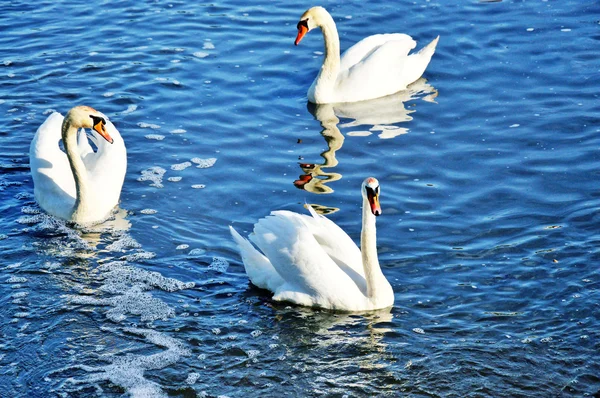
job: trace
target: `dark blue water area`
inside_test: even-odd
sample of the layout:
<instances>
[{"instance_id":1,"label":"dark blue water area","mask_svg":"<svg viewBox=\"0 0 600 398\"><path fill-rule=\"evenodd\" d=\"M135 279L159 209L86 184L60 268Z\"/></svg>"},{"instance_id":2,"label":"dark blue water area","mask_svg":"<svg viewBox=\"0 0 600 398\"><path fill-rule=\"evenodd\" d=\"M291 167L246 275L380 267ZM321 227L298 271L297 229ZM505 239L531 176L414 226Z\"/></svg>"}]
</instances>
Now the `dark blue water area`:
<instances>
[{"instance_id":1,"label":"dark blue water area","mask_svg":"<svg viewBox=\"0 0 600 398\"><path fill-rule=\"evenodd\" d=\"M600 391L600 171L600 3L593 1L452 1L324 2L338 26L342 50L372 33L408 32L421 47L440 34L438 48L423 78L406 91L371 103L309 106L305 95L322 62L323 40L318 30L309 33L298 47L293 46L298 18L311 4L296 2L95 1L5 1L0 4L0 397L185 397L312 396L513 397L597 396ZM279 208L302 212L304 203L318 205L358 243L360 232L360 183L371 174L380 180L383 215L377 219L379 261L396 294L394 308L367 314L339 314L274 302L267 292L251 287L227 227L231 224L246 235L258 219ZM110 118L126 140L128 166L118 214L105 224L81 231L42 213L35 203L28 153L33 136L52 109L64 113L79 103L95 107Z\"/></svg>"}]
</instances>

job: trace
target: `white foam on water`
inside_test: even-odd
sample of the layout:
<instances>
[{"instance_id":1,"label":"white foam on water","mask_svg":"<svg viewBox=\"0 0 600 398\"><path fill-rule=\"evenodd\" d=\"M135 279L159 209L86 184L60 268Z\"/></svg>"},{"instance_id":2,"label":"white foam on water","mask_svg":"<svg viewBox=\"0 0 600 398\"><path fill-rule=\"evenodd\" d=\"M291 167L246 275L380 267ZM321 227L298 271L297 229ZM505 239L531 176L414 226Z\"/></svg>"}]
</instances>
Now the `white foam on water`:
<instances>
[{"instance_id":1,"label":"white foam on water","mask_svg":"<svg viewBox=\"0 0 600 398\"><path fill-rule=\"evenodd\" d=\"M208 168L214 166L217 160L216 158L201 159L201 158L196 157L191 159L191 162L197 164L196 168Z\"/></svg>"},{"instance_id":2,"label":"white foam on water","mask_svg":"<svg viewBox=\"0 0 600 398\"><path fill-rule=\"evenodd\" d=\"M162 180L166 170L158 166L154 166L142 171L142 175L137 180L141 182L146 181L151 181L150 185L159 188L163 188Z\"/></svg>"},{"instance_id":3,"label":"white foam on water","mask_svg":"<svg viewBox=\"0 0 600 398\"><path fill-rule=\"evenodd\" d=\"M28 279L24 277L11 276L11 277L6 280L6 283L24 283L28 281Z\"/></svg>"},{"instance_id":4,"label":"white foam on water","mask_svg":"<svg viewBox=\"0 0 600 398\"><path fill-rule=\"evenodd\" d=\"M137 355L129 353L124 355L107 355L101 358L111 363L107 365L95 367L91 366L79 365L71 367L83 370L91 374L81 378L70 378L65 381L74 385L95 383L103 381L108 381L125 389L126 395L135 398L145 398L168 397L160 385L144 377L144 373L151 370L162 369L179 361L181 357L191 356L190 350L185 347L184 343L165 334L152 330L136 328L123 328L124 332L144 337L147 342L166 349L162 351L151 355ZM112 331L108 328L102 328L106 331Z\"/></svg>"},{"instance_id":5,"label":"white foam on water","mask_svg":"<svg viewBox=\"0 0 600 398\"><path fill-rule=\"evenodd\" d=\"M155 140L160 141L164 140L165 136L164 135L154 134L149 134L144 136L146 137L144 138L151 140Z\"/></svg>"},{"instance_id":6,"label":"white foam on water","mask_svg":"<svg viewBox=\"0 0 600 398\"><path fill-rule=\"evenodd\" d=\"M129 105L125 111L121 112L121 115L124 115L129 114L137 110L138 106L134 104L130 105Z\"/></svg>"},{"instance_id":7,"label":"white foam on water","mask_svg":"<svg viewBox=\"0 0 600 398\"><path fill-rule=\"evenodd\" d=\"M219 272L226 272L229 266L229 262L226 259L217 257L213 257L213 259L211 263L208 268Z\"/></svg>"},{"instance_id":8,"label":"white foam on water","mask_svg":"<svg viewBox=\"0 0 600 398\"><path fill-rule=\"evenodd\" d=\"M134 249L141 248L141 246L134 238L127 234L124 234L119 237L119 239L110 244L106 246L106 250L112 251L123 252L129 249Z\"/></svg>"},{"instance_id":9,"label":"white foam on water","mask_svg":"<svg viewBox=\"0 0 600 398\"><path fill-rule=\"evenodd\" d=\"M141 251L123 256L121 259L126 261L135 262L142 260L146 260L154 258L157 255L153 252L150 252L142 250Z\"/></svg>"},{"instance_id":10,"label":"white foam on water","mask_svg":"<svg viewBox=\"0 0 600 398\"><path fill-rule=\"evenodd\" d=\"M175 134L181 134L186 133L186 130L182 129L173 129L175 130L171 130L170 133Z\"/></svg>"},{"instance_id":11,"label":"white foam on water","mask_svg":"<svg viewBox=\"0 0 600 398\"><path fill-rule=\"evenodd\" d=\"M215 47L213 43L208 40L206 40L203 45L203 49L215 49Z\"/></svg>"},{"instance_id":12,"label":"white foam on water","mask_svg":"<svg viewBox=\"0 0 600 398\"><path fill-rule=\"evenodd\" d=\"M210 54L206 52L202 51L197 51L199 52L194 52L193 55L198 58L205 58L209 56Z\"/></svg>"},{"instance_id":13,"label":"white foam on water","mask_svg":"<svg viewBox=\"0 0 600 398\"><path fill-rule=\"evenodd\" d=\"M140 213L149 215L154 214L156 214L158 211L154 209L151 209L147 208L149 209L144 209L140 211Z\"/></svg>"},{"instance_id":14,"label":"white foam on water","mask_svg":"<svg viewBox=\"0 0 600 398\"><path fill-rule=\"evenodd\" d=\"M191 372L193 373L189 373L187 378L185 382L190 385L195 384L198 379L200 378L200 374L199 373Z\"/></svg>"},{"instance_id":15,"label":"white foam on water","mask_svg":"<svg viewBox=\"0 0 600 398\"><path fill-rule=\"evenodd\" d=\"M191 186L194 189L201 189L205 188L205 185L203 184L195 184Z\"/></svg>"},{"instance_id":16,"label":"white foam on water","mask_svg":"<svg viewBox=\"0 0 600 398\"><path fill-rule=\"evenodd\" d=\"M183 250L189 248L189 245L187 244L181 244L176 247L176 250Z\"/></svg>"},{"instance_id":17,"label":"white foam on water","mask_svg":"<svg viewBox=\"0 0 600 398\"><path fill-rule=\"evenodd\" d=\"M149 290L158 289L169 292L192 288L196 285L192 282L186 283L176 279L164 277L158 272L147 271L136 267L130 266L124 261L113 261L99 266L95 269L104 284L97 290L113 295L112 297L100 298L84 295L66 295L69 301L76 304L102 306L107 306L111 307L106 313L107 318L114 322L121 322L131 315L138 316L142 322L151 322L157 320L167 320L175 316L175 310L163 301L152 296Z\"/></svg>"},{"instance_id":18,"label":"white foam on water","mask_svg":"<svg viewBox=\"0 0 600 398\"><path fill-rule=\"evenodd\" d=\"M204 255L207 252L203 249L197 248L196 249L192 249L187 255L192 257Z\"/></svg>"},{"instance_id":19,"label":"white foam on water","mask_svg":"<svg viewBox=\"0 0 600 398\"><path fill-rule=\"evenodd\" d=\"M147 123L143 122L139 122L137 125L141 128L159 129L161 128L161 126L156 124Z\"/></svg>"},{"instance_id":20,"label":"white foam on water","mask_svg":"<svg viewBox=\"0 0 600 398\"><path fill-rule=\"evenodd\" d=\"M174 176L172 177L168 177L168 179L167 180L171 182L178 182L182 180L182 177L180 176Z\"/></svg>"},{"instance_id":21,"label":"white foam on water","mask_svg":"<svg viewBox=\"0 0 600 398\"><path fill-rule=\"evenodd\" d=\"M171 170L180 171L192 166L192 163L188 161L185 162L171 165Z\"/></svg>"}]
</instances>

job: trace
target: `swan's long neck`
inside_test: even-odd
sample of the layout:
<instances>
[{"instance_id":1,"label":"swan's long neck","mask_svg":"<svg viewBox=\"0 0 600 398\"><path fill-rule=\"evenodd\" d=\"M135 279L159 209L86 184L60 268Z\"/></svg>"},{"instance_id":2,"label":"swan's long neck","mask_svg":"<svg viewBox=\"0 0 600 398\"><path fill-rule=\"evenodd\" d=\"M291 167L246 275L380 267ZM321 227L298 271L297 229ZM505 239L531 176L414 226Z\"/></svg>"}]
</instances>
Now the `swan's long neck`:
<instances>
[{"instance_id":1,"label":"swan's long neck","mask_svg":"<svg viewBox=\"0 0 600 398\"><path fill-rule=\"evenodd\" d=\"M322 31L325 45L325 58L317 79L321 82L326 82L333 85L337 79L340 67L340 44L337 29L333 18L328 14L321 16L322 20L321 24L319 25Z\"/></svg>"},{"instance_id":2,"label":"swan's long neck","mask_svg":"<svg viewBox=\"0 0 600 398\"><path fill-rule=\"evenodd\" d=\"M62 138L65 149L74 178L76 190L76 199L72 213L72 220L77 222L79 218L87 212L90 205L89 200L91 193L87 170L79 153L77 142L77 134L78 128L73 124L71 119L66 118L62 126Z\"/></svg>"},{"instance_id":3,"label":"swan's long neck","mask_svg":"<svg viewBox=\"0 0 600 398\"><path fill-rule=\"evenodd\" d=\"M378 260L376 242L376 226L375 217L371 212L369 203L366 198L363 198L362 222L361 243L361 250L363 266L367 287L367 294L369 298L373 298L377 297L378 291L378 287L382 278L385 279L380 267Z\"/></svg>"}]
</instances>

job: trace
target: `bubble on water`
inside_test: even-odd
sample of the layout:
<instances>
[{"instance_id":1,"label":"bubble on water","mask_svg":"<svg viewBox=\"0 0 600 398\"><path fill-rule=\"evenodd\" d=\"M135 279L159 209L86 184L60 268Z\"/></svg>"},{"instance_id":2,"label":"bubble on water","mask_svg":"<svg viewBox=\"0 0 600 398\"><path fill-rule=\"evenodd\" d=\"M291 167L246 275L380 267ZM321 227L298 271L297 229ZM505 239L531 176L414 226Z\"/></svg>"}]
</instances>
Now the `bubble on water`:
<instances>
[{"instance_id":1,"label":"bubble on water","mask_svg":"<svg viewBox=\"0 0 600 398\"><path fill-rule=\"evenodd\" d=\"M150 140L154 140L161 141L166 137L164 135L154 134L149 134L144 136L146 137L145 138Z\"/></svg>"},{"instance_id":2,"label":"bubble on water","mask_svg":"<svg viewBox=\"0 0 600 398\"><path fill-rule=\"evenodd\" d=\"M198 373L193 372L189 374L185 382L190 385L195 384L198 379L200 378L200 374Z\"/></svg>"},{"instance_id":3,"label":"bubble on water","mask_svg":"<svg viewBox=\"0 0 600 398\"><path fill-rule=\"evenodd\" d=\"M197 164L196 168L208 168L214 166L217 160L216 158L201 159L201 158L196 157L191 159L191 162Z\"/></svg>"},{"instance_id":4,"label":"bubble on water","mask_svg":"<svg viewBox=\"0 0 600 398\"><path fill-rule=\"evenodd\" d=\"M134 334L145 337L146 341L159 347L166 349L150 355L137 355L129 353L122 355L109 354L104 356L103 360L112 362L104 366L75 365L70 369L80 369L90 374L80 378L71 377L65 381L74 385L87 385L107 381L124 389L127 396L136 397L166 397L159 384L143 377L146 371L153 371L167 367L179 361L181 357L191 356L190 350L186 348L182 342L165 334L153 330L134 328L123 328L124 333Z\"/></svg>"},{"instance_id":5,"label":"bubble on water","mask_svg":"<svg viewBox=\"0 0 600 398\"><path fill-rule=\"evenodd\" d=\"M193 55L198 58L205 58L209 56L210 54L206 52L202 51L197 51L199 52L194 52Z\"/></svg>"},{"instance_id":6,"label":"bubble on water","mask_svg":"<svg viewBox=\"0 0 600 398\"><path fill-rule=\"evenodd\" d=\"M150 186L153 186L159 188L163 188L162 179L167 170L157 166L154 166L142 171L142 175L137 180L141 182L145 181L149 181L151 182Z\"/></svg>"},{"instance_id":7,"label":"bubble on water","mask_svg":"<svg viewBox=\"0 0 600 398\"><path fill-rule=\"evenodd\" d=\"M32 193L28 192L21 192L16 194L15 194L14 198L18 200L26 200L33 199L34 195Z\"/></svg>"},{"instance_id":8,"label":"bubble on water","mask_svg":"<svg viewBox=\"0 0 600 398\"><path fill-rule=\"evenodd\" d=\"M196 249L192 249L188 254L188 256L193 257L198 257L203 255L207 252L203 249L197 248Z\"/></svg>"},{"instance_id":9,"label":"bubble on water","mask_svg":"<svg viewBox=\"0 0 600 398\"><path fill-rule=\"evenodd\" d=\"M180 171L192 166L192 163L188 161L185 162L171 165L171 169L176 171Z\"/></svg>"},{"instance_id":10,"label":"bubble on water","mask_svg":"<svg viewBox=\"0 0 600 398\"><path fill-rule=\"evenodd\" d=\"M11 277L6 280L6 283L24 283L28 281L28 279L24 277L11 276Z\"/></svg>"},{"instance_id":11,"label":"bubble on water","mask_svg":"<svg viewBox=\"0 0 600 398\"><path fill-rule=\"evenodd\" d=\"M229 262L226 259L218 257L213 257L212 261L208 268L219 272L226 272L229 266Z\"/></svg>"},{"instance_id":12,"label":"bubble on water","mask_svg":"<svg viewBox=\"0 0 600 398\"><path fill-rule=\"evenodd\" d=\"M249 350L245 351L249 359L253 359L257 357L260 353L260 351L258 350Z\"/></svg>"},{"instance_id":13,"label":"bubble on water","mask_svg":"<svg viewBox=\"0 0 600 398\"><path fill-rule=\"evenodd\" d=\"M544 343L548 343L552 341L554 339L551 337L547 337L540 339L540 342Z\"/></svg>"},{"instance_id":14,"label":"bubble on water","mask_svg":"<svg viewBox=\"0 0 600 398\"><path fill-rule=\"evenodd\" d=\"M194 189L201 189L205 188L205 185L203 184L195 184L191 186Z\"/></svg>"},{"instance_id":15,"label":"bubble on water","mask_svg":"<svg viewBox=\"0 0 600 398\"><path fill-rule=\"evenodd\" d=\"M181 134L186 133L186 130L182 129L173 129L175 130L171 130L170 133L175 134Z\"/></svg>"},{"instance_id":16,"label":"bubble on water","mask_svg":"<svg viewBox=\"0 0 600 398\"><path fill-rule=\"evenodd\" d=\"M122 257L122 261L123 260L131 262L136 262L142 260L146 260L154 258L157 255L153 252L143 251L143 250L132 254L128 254Z\"/></svg>"},{"instance_id":17,"label":"bubble on water","mask_svg":"<svg viewBox=\"0 0 600 398\"><path fill-rule=\"evenodd\" d=\"M181 244L176 247L176 250L183 250L189 248L189 245L187 244Z\"/></svg>"},{"instance_id":18,"label":"bubble on water","mask_svg":"<svg viewBox=\"0 0 600 398\"><path fill-rule=\"evenodd\" d=\"M161 128L161 126L156 124L147 123L143 122L140 122L136 124L141 128L159 129Z\"/></svg>"},{"instance_id":19,"label":"bubble on water","mask_svg":"<svg viewBox=\"0 0 600 398\"><path fill-rule=\"evenodd\" d=\"M140 213L150 215L152 214L156 214L158 212L157 210L148 208L149 209L144 209L140 211Z\"/></svg>"},{"instance_id":20,"label":"bubble on water","mask_svg":"<svg viewBox=\"0 0 600 398\"><path fill-rule=\"evenodd\" d=\"M137 110L138 106L134 104L130 104L125 111L121 112L121 115L126 115L131 113Z\"/></svg>"},{"instance_id":21,"label":"bubble on water","mask_svg":"<svg viewBox=\"0 0 600 398\"><path fill-rule=\"evenodd\" d=\"M111 97L115 95L115 93L113 92L107 92L103 94L103 96L109 98L107 97Z\"/></svg>"},{"instance_id":22,"label":"bubble on water","mask_svg":"<svg viewBox=\"0 0 600 398\"><path fill-rule=\"evenodd\" d=\"M425 331L421 328L413 328L412 331L419 334L425 334Z\"/></svg>"},{"instance_id":23,"label":"bubble on water","mask_svg":"<svg viewBox=\"0 0 600 398\"><path fill-rule=\"evenodd\" d=\"M250 334L255 338L263 334L263 332L259 330L255 330L250 333Z\"/></svg>"},{"instance_id":24,"label":"bubble on water","mask_svg":"<svg viewBox=\"0 0 600 398\"><path fill-rule=\"evenodd\" d=\"M32 215L35 214L39 214L41 213L41 209L39 207L29 206L25 206L21 208L21 212L24 214L28 214Z\"/></svg>"},{"instance_id":25,"label":"bubble on water","mask_svg":"<svg viewBox=\"0 0 600 398\"><path fill-rule=\"evenodd\" d=\"M182 180L182 177L180 176L174 176L172 177L168 177L168 179L167 180L171 182L178 182Z\"/></svg>"},{"instance_id":26,"label":"bubble on water","mask_svg":"<svg viewBox=\"0 0 600 398\"><path fill-rule=\"evenodd\" d=\"M204 42L203 47L203 49L215 49L215 47L213 43L209 40L208 39Z\"/></svg>"},{"instance_id":27,"label":"bubble on water","mask_svg":"<svg viewBox=\"0 0 600 398\"><path fill-rule=\"evenodd\" d=\"M219 335L221 333L221 329L217 328L213 328L212 330L211 328L212 333L216 335Z\"/></svg>"},{"instance_id":28,"label":"bubble on water","mask_svg":"<svg viewBox=\"0 0 600 398\"><path fill-rule=\"evenodd\" d=\"M112 251L123 252L128 249L132 249L141 248L141 246L134 238L127 234L123 234L119 239L110 244L106 246L106 250Z\"/></svg>"}]
</instances>

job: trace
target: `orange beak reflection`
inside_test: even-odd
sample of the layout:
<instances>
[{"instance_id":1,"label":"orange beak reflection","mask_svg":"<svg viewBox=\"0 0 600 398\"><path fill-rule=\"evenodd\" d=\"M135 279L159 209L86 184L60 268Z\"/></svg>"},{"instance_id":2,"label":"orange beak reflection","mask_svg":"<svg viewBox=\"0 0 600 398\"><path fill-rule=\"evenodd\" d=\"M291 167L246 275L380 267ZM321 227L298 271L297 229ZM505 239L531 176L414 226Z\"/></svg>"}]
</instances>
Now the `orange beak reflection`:
<instances>
[{"instance_id":1,"label":"orange beak reflection","mask_svg":"<svg viewBox=\"0 0 600 398\"><path fill-rule=\"evenodd\" d=\"M298 28L298 32L297 36L295 40L295 45L298 45L302 39L306 34L308 32L308 28L305 25L299 24Z\"/></svg>"}]
</instances>

